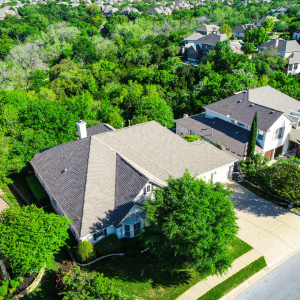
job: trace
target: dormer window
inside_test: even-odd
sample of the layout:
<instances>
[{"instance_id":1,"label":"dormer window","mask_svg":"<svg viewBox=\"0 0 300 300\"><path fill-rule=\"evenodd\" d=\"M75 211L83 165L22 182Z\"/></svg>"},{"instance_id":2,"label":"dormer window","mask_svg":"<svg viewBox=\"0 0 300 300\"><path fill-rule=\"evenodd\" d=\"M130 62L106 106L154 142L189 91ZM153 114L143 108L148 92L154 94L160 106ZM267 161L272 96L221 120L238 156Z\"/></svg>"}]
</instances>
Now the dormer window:
<instances>
[{"instance_id":1,"label":"dormer window","mask_svg":"<svg viewBox=\"0 0 300 300\"><path fill-rule=\"evenodd\" d=\"M147 185L147 193L151 191L151 185Z\"/></svg>"}]
</instances>

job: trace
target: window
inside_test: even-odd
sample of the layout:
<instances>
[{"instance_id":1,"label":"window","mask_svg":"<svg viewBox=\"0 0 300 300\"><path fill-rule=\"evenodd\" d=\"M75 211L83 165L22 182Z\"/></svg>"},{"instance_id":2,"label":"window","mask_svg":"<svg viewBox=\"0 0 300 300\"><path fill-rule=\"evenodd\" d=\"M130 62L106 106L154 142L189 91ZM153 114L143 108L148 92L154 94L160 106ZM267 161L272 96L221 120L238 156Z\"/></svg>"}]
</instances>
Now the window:
<instances>
[{"instance_id":1,"label":"window","mask_svg":"<svg viewBox=\"0 0 300 300\"><path fill-rule=\"evenodd\" d=\"M194 54L194 50L192 49L190 49L190 54Z\"/></svg>"},{"instance_id":2,"label":"window","mask_svg":"<svg viewBox=\"0 0 300 300\"><path fill-rule=\"evenodd\" d=\"M125 225L125 237L130 237L130 225Z\"/></svg>"},{"instance_id":3,"label":"window","mask_svg":"<svg viewBox=\"0 0 300 300\"><path fill-rule=\"evenodd\" d=\"M236 124L236 121L233 119L231 119L231 123Z\"/></svg>"},{"instance_id":4,"label":"window","mask_svg":"<svg viewBox=\"0 0 300 300\"><path fill-rule=\"evenodd\" d=\"M274 133L274 135L273 140L277 139L281 139L283 137L284 133L284 127L280 127L282 128L278 128Z\"/></svg>"},{"instance_id":5,"label":"window","mask_svg":"<svg viewBox=\"0 0 300 300\"><path fill-rule=\"evenodd\" d=\"M151 185L147 185L147 193L151 191Z\"/></svg>"},{"instance_id":6,"label":"window","mask_svg":"<svg viewBox=\"0 0 300 300\"><path fill-rule=\"evenodd\" d=\"M263 134L258 134L257 139L259 140L263 140Z\"/></svg>"},{"instance_id":7,"label":"window","mask_svg":"<svg viewBox=\"0 0 300 300\"><path fill-rule=\"evenodd\" d=\"M245 124L241 123L242 122L237 122L237 124L241 127L245 128Z\"/></svg>"},{"instance_id":8,"label":"window","mask_svg":"<svg viewBox=\"0 0 300 300\"><path fill-rule=\"evenodd\" d=\"M105 230L102 230L93 234L94 240L96 240L100 237L105 236L107 236L107 229L103 229Z\"/></svg>"},{"instance_id":9,"label":"window","mask_svg":"<svg viewBox=\"0 0 300 300\"><path fill-rule=\"evenodd\" d=\"M136 236L140 234L141 232L141 222L137 222L139 223L134 224L134 236Z\"/></svg>"},{"instance_id":10,"label":"window","mask_svg":"<svg viewBox=\"0 0 300 300\"><path fill-rule=\"evenodd\" d=\"M190 135L195 135L193 131L190 131Z\"/></svg>"},{"instance_id":11,"label":"window","mask_svg":"<svg viewBox=\"0 0 300 300\"><path fill-rule=\"evenodd\" d=\"M294 69L298 69L298 63L297 63L295 64L294 65Z\"/></svg>"},{"instance_id":12,"label":"window","mask_svg":"<svg viewBox=\"0 0 300 300\"><path fill-rule=\"evenodd\" d=\"M293 64L289 64L288 66L288 70L291 71L293 68Z\"/></svg>"}]
</instances>

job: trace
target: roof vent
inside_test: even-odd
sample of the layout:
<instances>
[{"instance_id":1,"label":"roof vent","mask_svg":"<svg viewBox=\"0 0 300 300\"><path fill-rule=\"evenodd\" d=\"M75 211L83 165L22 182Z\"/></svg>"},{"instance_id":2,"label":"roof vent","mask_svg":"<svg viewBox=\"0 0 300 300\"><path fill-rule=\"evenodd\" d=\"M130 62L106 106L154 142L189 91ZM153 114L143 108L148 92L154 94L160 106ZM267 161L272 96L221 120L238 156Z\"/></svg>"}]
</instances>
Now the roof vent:
<instances>
[{"instance_id":1,"label":"roof vent","mask_svg":"<svg viewBox=\"0 0 300 300\"><path fill-rule=\"evenodd\" d=\"M238 100L238 104L239 103L243 100Z\"/></svg>"},{"instance_id":2,"label":"roof vent","mask_svg":"<svg viewBox=\"0 0 300 300\"><path fill-rule=\"evenodd\" d=\"M272 110L270 114L274 114L274 110L273 112Z\"/></svg>"},{"instance_id":3,"label":"roof vent","mask_svg":"<svg viewBox=\"0 0 300 300\"><path fill-rule=\"evenodd\" d=\"M250 107L253 107L254 105L255 104L251 104Z\"/></svg>"},{"instance_id":4,"label":"roof vent","mask_svg":"<svg viewBox=\"0 0 300 300\"><path fill-rule=\"evenodd\" d=\"M227 118L230 118L230 115L227 115Z\"/></svg>"},{"instance_id":5,"label":"roof vent","mask_svg":"<svg viewBox=\"0 0 300 300\"><path fill-rule=\"evenodd\" d=\"M60 173L63 173L67 171L67 169L65 169Z\"/></svg>"}]
</instances>

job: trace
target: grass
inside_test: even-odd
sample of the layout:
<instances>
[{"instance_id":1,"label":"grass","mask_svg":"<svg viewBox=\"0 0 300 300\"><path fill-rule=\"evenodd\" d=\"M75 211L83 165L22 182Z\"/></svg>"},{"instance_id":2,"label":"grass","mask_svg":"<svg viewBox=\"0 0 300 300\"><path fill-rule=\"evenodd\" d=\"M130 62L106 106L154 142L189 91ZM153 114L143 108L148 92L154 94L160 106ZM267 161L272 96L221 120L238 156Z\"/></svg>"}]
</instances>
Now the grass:
<instances>
[{"instance_id":1,"label":"grass","mask_svg":"<svg viewBox=\"0 0 300 300\"><path fill-rule=\"evenodd\" d=\"M171 268L163 264L158 264L154 257L152 257L150 252L146 251L145 253L133 256L134 255L119 256L106 258L88 267L82 269L89 272L94 271L102 273L108 278L116 280L116 284L122 289L124 293L134 293L137 298L145 300L150 300L154 299L163 300L171 300L175 299L198 282L206 278L208 274L201 274L191 269L187 269L172 273ZM72 260L64 247L60 252L55 255L55 261L46 272L39 286L30 294L23 298L26 300L37 300L41 299L48 300L62 300L55 289L55 274L61 261ZM231 256L235 259L253 248L237 238L231 244ZM124 246L128 250L130 248L131 241L126 240L122 245L121 253ZM70 246L75 245L70 240ZM135 245L134 241L132 244Z\"/></svg>"},{"instance_id":2,"label":"grass","mask_svg":"<svg viewBox=\"0 0 300 300\"><path fill-rule=\"evenodd\" d=\"M218 285L216 286L201 297L197 299L200 300L218 300L229 292L236 287L252 276L259 271L265 267L266 267L266 263L264 257L261 257L247 266Z\"/></svg>"},{"instance_id":3,"label":"grass","mask_svg":"<svg viewBox=\"0 0 300 300\"><path fill-rule=\"evenodd\" d=\"M26 181L28 185L34 196L39 203L44 199L48 197L48 196L43 187L35 176L36 175L33 175L26 177Z\"/></svg>"},{"instance_id":4,"label":"grass","mask_svg":"<svg viewBox=\"0 0 300 300\"><path fill-rule=\"evenodd\" d=\"M286 209L290 209L288 207L289 203L275 196L269 194L256 187L252 185L247 182L240 182L239 184L258 196L268 201L273 203Z\"/></svg>"}]
</instances>

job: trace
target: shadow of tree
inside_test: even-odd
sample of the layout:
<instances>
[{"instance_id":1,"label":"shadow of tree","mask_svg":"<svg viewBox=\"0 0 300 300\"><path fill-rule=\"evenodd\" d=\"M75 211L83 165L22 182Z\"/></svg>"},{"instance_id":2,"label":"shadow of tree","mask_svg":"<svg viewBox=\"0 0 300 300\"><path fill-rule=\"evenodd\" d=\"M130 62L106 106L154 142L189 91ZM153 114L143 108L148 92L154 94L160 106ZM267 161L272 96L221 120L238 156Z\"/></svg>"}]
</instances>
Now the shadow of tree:
<instances>
[{"instance_id":1,"label":"shadow of tree","mask_svg":"<svg viewBox=\"0 0 300 300\"><path fill-rule=\"evenodd\" d=\"M237 183L233 183L231 186L235 192L231 198L233 202L235 202L234 206L236 210L246 213L250 213L262 217L276 217L287 213L289 212L285 209L262 198L256 195L242 186Z\"/></svg>"},{"instance_id":2,"label":"shadow of tree","mask_svg":"<svg viewBox=\"0 0 300 300\"><path fill-rule=\"evenodd\" d=\"M88 271L96 271L105 275L106 277L118 279L129 282L149 282L154 287L160 286L167 287L185 284L190 280L191 276L188 270L172 271L172 267L166 264L158 262L156 258L151 255L151 253L147 251L134 257L111 257L100 261L87 268L83 268Z\"/></svg>"}]
</instances>

